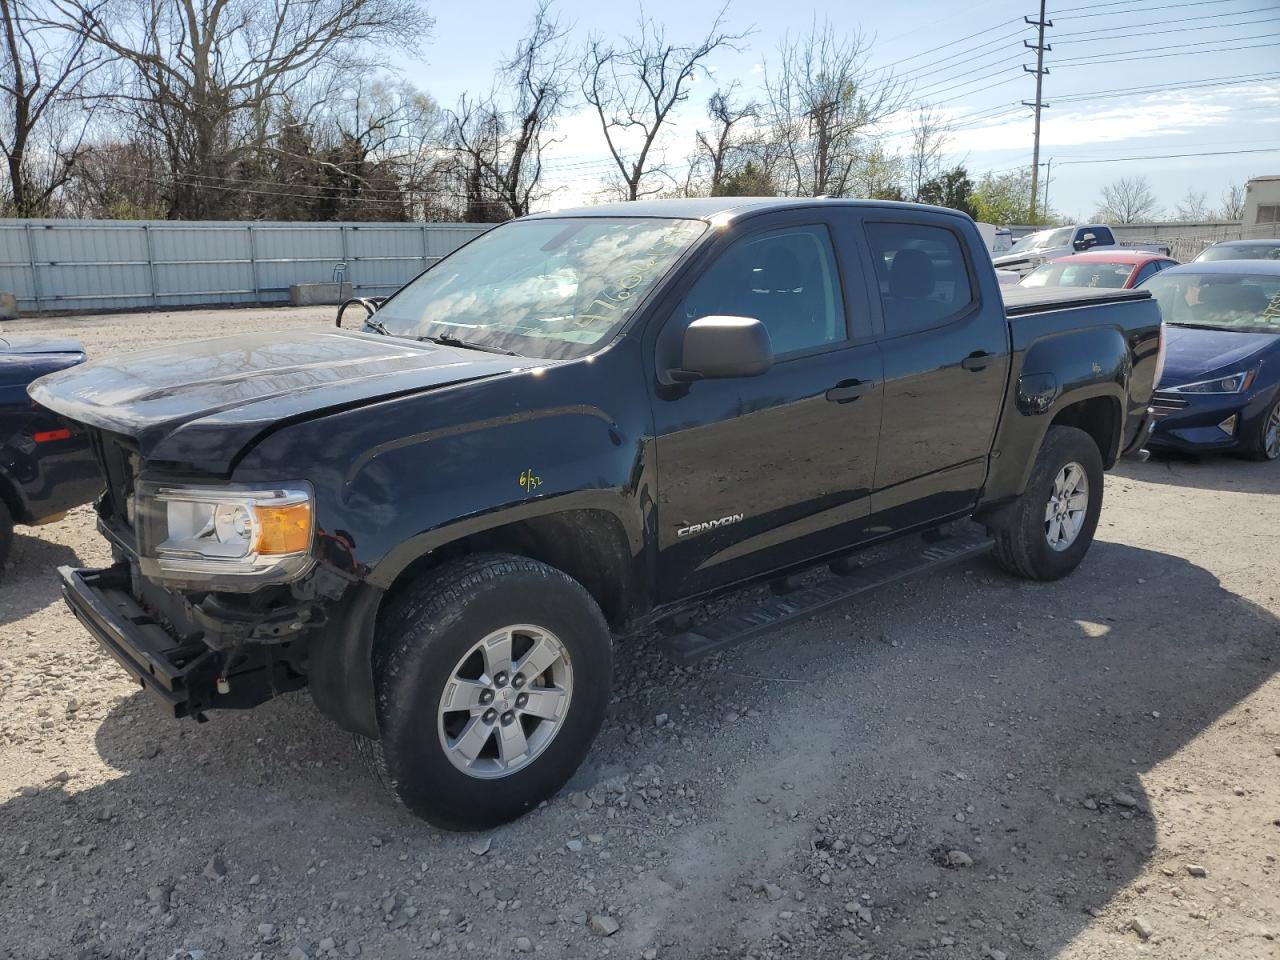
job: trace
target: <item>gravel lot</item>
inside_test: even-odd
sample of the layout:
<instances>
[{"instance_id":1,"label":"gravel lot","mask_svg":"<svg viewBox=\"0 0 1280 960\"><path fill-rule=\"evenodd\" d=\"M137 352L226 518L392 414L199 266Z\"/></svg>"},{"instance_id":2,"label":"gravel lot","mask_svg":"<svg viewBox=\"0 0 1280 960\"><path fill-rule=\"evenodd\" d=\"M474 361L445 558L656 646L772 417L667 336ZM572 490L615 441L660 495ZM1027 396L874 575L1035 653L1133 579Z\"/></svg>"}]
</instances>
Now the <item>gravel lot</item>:
<instances>
[{"instance_id":1,"label":"gravel lot","mask_svg":"<svg viewBox=\"0 0 1280 960\"><path fill-rule=\"evenodd\" d=\"M0 595L0 958L235 958L497 956L660 958L1277 958L1280 947L1280 466L1221 460L1126 464L1109 477L1099 541L1077 574L1048 586L1010 580L985 559L857 601L685 670L667 663L646 636L619 649L615 702L599 743L569 791L519 822L485 835L442 834L393 808L361 769L348 738L319 716L305 693L200 725L165 720L96 647L59 601L52 567L107 559L87 508L41 530L21 530ZM326 309L198 312L6 323L5 331L76 335L98 356L160 341L270 327L327 325Z\"/></svg>"}]
</instances>

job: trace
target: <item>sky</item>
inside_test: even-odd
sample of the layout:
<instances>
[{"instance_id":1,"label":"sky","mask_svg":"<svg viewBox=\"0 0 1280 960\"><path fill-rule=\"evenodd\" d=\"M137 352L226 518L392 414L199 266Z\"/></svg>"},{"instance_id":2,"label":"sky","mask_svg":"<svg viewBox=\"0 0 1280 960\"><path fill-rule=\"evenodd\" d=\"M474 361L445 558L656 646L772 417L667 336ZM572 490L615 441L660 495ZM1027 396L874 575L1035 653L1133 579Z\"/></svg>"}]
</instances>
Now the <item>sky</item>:
<instances>
[{"instance_id":1,"label":"sky","mask_svg":"<svg viewBox=\"0 0 1280 960\"><path fill-rule=\"evenodd\" d=\"M1049 203L1058 214L1088 218L1098 206L1102 187L1120 177L1145 176L1168 213L1191 191L1203 192L1216 207L1225 188L1256 175L1280 173L1280 0L1050 0L1047 54L1041 146L1042 177L1049 174ZM861 32L870 43L869 65L894 75L913 89L913 102L931 105L953 122L947 160L964 164L975 180L984 170L1006 171L1032 162L1032 112L1018 103L1034 98L1034 78L1020 66L1034 63L1034 53L1022 46L1036 34L1021 18L1037 14L1035 0L915 0L904 2L731 0L726 21L731 32L752 31L739 50L713 53L661 143L669 161L682 161L693 149L694 132L704 120L707 96L736 80L748 96L760 94L763 68L776 61L779 41L827 18L839 32ZM514 49L534 12L536 0L487 0L481 3L435 2L429 6L436 21L433 34L416 55L395 58L405 77L447 107L462 93L488 90L497 63ZM546 156L547 180L557 190L549 206L569 206L592 199L608 171L608 153L594 113L579 103L562 118ZM592 34L613 38L633 29L641 7L626 0L558 0L555 7L581 40ZM646 0L643 13L665 26L670 42L701 40L720 7L705 0ZM887 148L906 151L906 116L891 119L885 131Z\"/></svg>"}]
</instances>

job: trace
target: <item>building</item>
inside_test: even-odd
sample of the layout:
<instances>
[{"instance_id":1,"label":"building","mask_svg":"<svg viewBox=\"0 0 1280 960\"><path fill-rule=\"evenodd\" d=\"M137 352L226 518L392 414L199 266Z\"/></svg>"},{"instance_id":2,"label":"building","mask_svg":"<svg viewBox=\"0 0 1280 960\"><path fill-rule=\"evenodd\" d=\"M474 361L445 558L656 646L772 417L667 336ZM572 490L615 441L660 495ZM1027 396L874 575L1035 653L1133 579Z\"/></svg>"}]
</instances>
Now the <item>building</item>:
<instances>
[{"instance_id":1,"label":"building","mask_svg":"<svg viewBox=\"0 0 1280 960\"><path fill-rule=\"evenodd\" d=\"M1243 230L1244 236L1248 238L1261 237L1280 237L1280 174L1251 178L1246 185Z\"/></svg>"}]
</instances>

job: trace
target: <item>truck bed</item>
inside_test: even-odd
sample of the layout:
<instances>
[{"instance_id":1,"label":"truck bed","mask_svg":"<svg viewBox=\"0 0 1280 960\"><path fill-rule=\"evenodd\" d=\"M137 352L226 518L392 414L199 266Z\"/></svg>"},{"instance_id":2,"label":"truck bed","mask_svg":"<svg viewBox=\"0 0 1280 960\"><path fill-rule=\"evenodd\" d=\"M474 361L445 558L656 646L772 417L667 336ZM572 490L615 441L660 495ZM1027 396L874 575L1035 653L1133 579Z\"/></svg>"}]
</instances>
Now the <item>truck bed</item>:
<instances>
[{"instance_id":1,"label":"truck bed","mask_svg":"<svg viewBox=\"0 0 1280 960\"><path fill-rule=\"evenodd\" d=\"M1007 316L1014 317L1085 305L1099 305L1124 301L1150 299L1150 291L1143 289L1129 289L1074 287L1041 287L1001 286Z\"/></svg>"}]
</instances>

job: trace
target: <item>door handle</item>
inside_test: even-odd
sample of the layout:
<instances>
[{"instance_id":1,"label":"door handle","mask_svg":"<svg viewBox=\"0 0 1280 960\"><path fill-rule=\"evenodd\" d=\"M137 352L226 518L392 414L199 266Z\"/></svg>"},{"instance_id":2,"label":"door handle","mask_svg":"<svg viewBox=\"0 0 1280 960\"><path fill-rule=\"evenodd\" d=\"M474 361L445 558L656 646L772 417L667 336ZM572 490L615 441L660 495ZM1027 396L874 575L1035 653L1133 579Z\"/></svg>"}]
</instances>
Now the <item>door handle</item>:
<instances>
[{"instance_id":1,"label":"door handle","mask_svg":"<svg viewBox=\"0 0 1280 960\"><path fill-rule=\"evenodd\" d=\"M839 403L848 403L856 400L869 391L872 385L869 381L853 380L842 380L833 387L826 391L825 396L828 401Z\"/></svg>"},{"instance_id":2,"label":"door handle","mask_svg":"<svg viewBox=\"0 0 1280 960\"><path fill-rule=\"evenodd\" d=\"M993 354L983 351L975 351L961 361L961 366L965 369L971 371L979 371L986 368L994 361L995 357Z\"/></svg>"}]
</instances>

